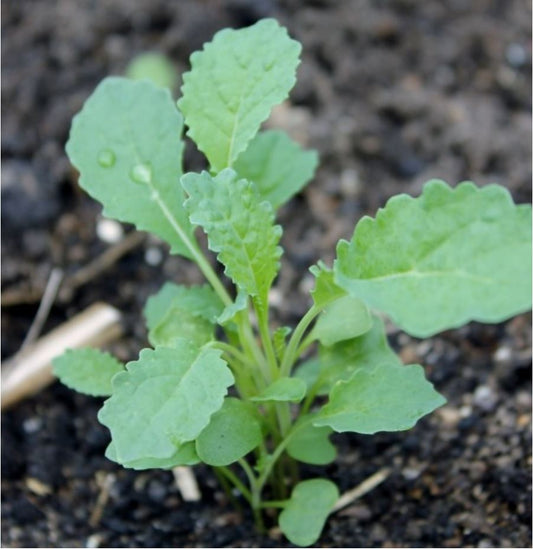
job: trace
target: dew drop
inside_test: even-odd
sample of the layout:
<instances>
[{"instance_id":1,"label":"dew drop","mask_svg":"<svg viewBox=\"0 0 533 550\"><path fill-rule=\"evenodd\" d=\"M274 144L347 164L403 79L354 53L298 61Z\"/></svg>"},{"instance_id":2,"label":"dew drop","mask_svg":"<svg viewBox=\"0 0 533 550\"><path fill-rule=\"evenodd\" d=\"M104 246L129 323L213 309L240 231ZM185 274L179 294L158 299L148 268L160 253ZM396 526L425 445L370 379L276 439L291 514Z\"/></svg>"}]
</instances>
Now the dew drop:
<instances>
[{"instance_id":1,"label":"dew drop","mask_svg":"<svg viewBox=\"0 0 533 550\"><path fill-rule=\"evenodd\" d=\"M112 150L108 149L104 149L99 152L97 159L99 165L105 168L110 168L115 164L116 158L115 154Z\"/></svg>"},{"instance_id":2,"label":"dew drop","mask_svg":"<svg viewBox=\"0 0 533 550\"><path fill-rule=\"evenodd\" d=\"M149 185L152 181L152 171L150 165L142 163L133 166L130 172L130 178L135 182L141 184Z\"/></svg>"}]
</instances>

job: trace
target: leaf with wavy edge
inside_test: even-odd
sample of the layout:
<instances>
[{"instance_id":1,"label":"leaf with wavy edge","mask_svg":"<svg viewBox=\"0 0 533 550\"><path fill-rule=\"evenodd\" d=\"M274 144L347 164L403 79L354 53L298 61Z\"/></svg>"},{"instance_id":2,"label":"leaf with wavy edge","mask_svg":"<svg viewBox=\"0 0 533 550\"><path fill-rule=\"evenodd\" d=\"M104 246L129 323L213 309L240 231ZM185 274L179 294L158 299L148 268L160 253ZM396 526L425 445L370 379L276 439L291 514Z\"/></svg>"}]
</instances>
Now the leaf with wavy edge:
<instances>
[{"instance_id":1,"label":"leaf with wavy edge","mask_svg":"<svg viewBox=\"0 0 533 550\"><path fill-rule=\"evenodd\" d=\"M103 215L133 224L140 230L152 232L171 245L171 252L190 257L190 252L183 239L191 239L192 229L182 205L185 196L178 182L182 172L183 143L181 138L183 121L167 89L160 88L147 81L134 81L126 78L110 77L103 80L85 103L82 110L74 117L66 150L72 163L80 172L80 185L94 198L103 204Z\"/></svg>"},{"instance_id":2,"label":"leaf with wavy edge","mask_svg":"<svg viewBox=\"0 0 533 550\"><path fill-rule=\"evenodd\" d=\"M509 194L504 188L494 185L478 188L469 182L463 182L454 189L438 179L426 184L421 197L415 198L404 195L393 197L374 219L365 216L357 225L351 242L339 241L334 269L336 283L371 307L387 313L400 328L417 337L426 337L446 329L458 327L471 320L486 322L500 322L531 307L531 205L515 206Z\"/></svg>"},{"instance_id":3,"label":"leaf with wavy edge","mask_svg":"<svg viewBox=\"0 0 533 550\"><path fill-rule=\"evenodd\" d=\"M211 415L221 407L228 388L235 381L225 361L220 358L221 352L213 349L200 349L183 340L178 340L175 348L143 349L138 360L127 364L126 371L115 376L113 380L113 394L105 403L98 416L100 422L110 429L117 459L121 463L129 463L146 458L146 453L149 448L152 459L163 459L171 457L181 445L196 438L209 422Z\"/></svg>"},{"instance_id":4,"label":"leaf with wavy edge","mask_svg":"<svg viewBox=\"0 0 533 550\"><path fill-rule=\"evenodd\" d=\"M274 215L272 207L267 201L261 201L254 184L239 178L232 169L225 169L214 177L205 171L200 174L192 173L185 174L181 179L182 185L189 196L183 205L190 214L191 223L200 225L208 235L209 248L218 253L218 260L226 267L225 272L239 288L252 296L257 296L266 304L268 290L279 270L279 259L283 250L278 246L282 231L280 226L274 224Z\"/></svg>"},{"instance_id":5,"label":"leaf with wavy edge","mask_svg":"<svg viewBox=\"0 0 533 550\"><path fill-rule=\"evenodd\" d=\"M191 70L183 75L182 97L178 102L178 107L184 115L189 135L208 159L214 173L232 165L258 131L261 123L267 119L273 106L283 101L295 83L296 68L299 64L300 44L289 38L286 30L273 19L264 19L249 27L240 30L226 29L217 33L211 42L205 44L203 50L194 52L191 57Z\"/></svg>"},{"instance_id":6,"label":"leaf with wavy edge","mask_svg":"<svg viewBox=\"0 0 533 550\"><path fill-rule=\"evenodd\" d=\"M124 370L124 365L108 353L93 348L69 349L60 356L53 359L53 371L63 384L81 393L94 396L109 396L112 392L112 380L115 375Z\"/></svg>"},{"instance_id":7,"label":"leaf with wavy edge","mask_svg":"<svg viewBox=\"0 0 533 550\"><path fill-rule=\"evenodd\" d=\"M381 431L397 431L406 430L414 426L419 419L444 404L446 400L434 389L432 384L426 380L423 368L419 365L400 365L396 363L381 363L372 368L358 368L348 380L336 382L331 391L328 402L317 414L313 423L316 426L328 426L338 432L350 431L365 434L371 434Z\"/></svg>"}]
</instances>

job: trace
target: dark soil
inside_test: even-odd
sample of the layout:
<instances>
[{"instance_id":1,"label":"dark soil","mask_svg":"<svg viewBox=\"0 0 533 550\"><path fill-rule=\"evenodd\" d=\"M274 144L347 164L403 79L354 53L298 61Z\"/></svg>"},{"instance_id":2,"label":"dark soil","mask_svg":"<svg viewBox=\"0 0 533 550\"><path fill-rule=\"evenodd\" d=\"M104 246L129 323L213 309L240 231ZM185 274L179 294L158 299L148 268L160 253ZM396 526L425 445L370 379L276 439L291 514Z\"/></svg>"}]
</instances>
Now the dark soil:
<instances>
[{"instance_id":1,"label":"dark soil","mask_svg":"<svg viewBox=\"0 0 533 550\"><path fill-rule=\"evenodd\" d=\"M337 239L349 237L358 218L373 213L394 193L418 193L424 181L436 177L455 183L468 178L479 184L498 182L506 186L517 202L531 202L530 3L508 0L391 1L265 0L199 1L129 0L2 1L2 257L2 356L16 353L33 319L52 266L63 266L68 277L108 247L95 233L100 208L79 190L63 150L71 119L102 77L121 73L134 54L153 48L167 53L181 72L187 68L188 56L221 27L247 25L264 16L276 16L303 45L303 60L290 107L277 114L276 121L319 152L322 164L313 183L280 212L285 255L273 302L277 322L293 324L308 306L309 266L320 258L331 261ZM407 432L372 436L338 435L339 459L324 471L345 492L385 465L393 471L381 486L330 518L320 542L321 547L488 547L531 546L531 324L529 315L493 327L474 324L421 342L390 328L390 339L406 362L420 361L448 404ZM201 503L183 503L170 472L137 472L122 469L102 457L109 435L95 420L100 400L82 397L56 384L2 415L2 542L4 546L213 547L288 546L280 534L256 535L250 515L235 513L207 467L195 469L203 497ZM99 277L56 300L44 332L97 300L105 300L126 313L127 335L111 349L123 360L133 359L146 340L140 313L144 300L168 279L188 283L200 281L198 271L182 258L167 257L163 244L149 238ZM110 491L100 518L94 516L105 487ZM189 148L187 167L199 167L199 157ZM165 252L161 262L153 261L158 249ZM308 468L306 478L325 470Z\"/></svg>"}]
</instances>

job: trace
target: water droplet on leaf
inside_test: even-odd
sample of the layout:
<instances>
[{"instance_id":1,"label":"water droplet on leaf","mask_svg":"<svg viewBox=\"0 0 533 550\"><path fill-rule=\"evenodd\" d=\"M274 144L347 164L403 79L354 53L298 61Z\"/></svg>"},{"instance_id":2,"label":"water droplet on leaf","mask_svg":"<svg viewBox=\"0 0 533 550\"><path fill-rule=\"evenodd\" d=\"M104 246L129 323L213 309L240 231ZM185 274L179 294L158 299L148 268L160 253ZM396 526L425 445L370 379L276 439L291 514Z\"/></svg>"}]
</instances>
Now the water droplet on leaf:
<instances>
[{"instance_id":1,"label":"water droplet on leaf","mask_svg":"<svg viewBox=\"0 0 533 550\"><path fill-rule=\"evenodd\" d=\"M152 171L150 165L144 163L140 163L132 167L130 174L131 179L135 182L141 184L149 185L152 180Z\"/></svg>"},{"instance_id":2,"label":"water droplet on leaf","mask_svg":"<svg viewBox=\"0 0 533 550\"><path fill-rule=\"evenodd\" d=\"M112 167L115 163L116 157L113 151L109 149L104 149L99 152L97 160L101 167L107 168Z\"/></svg>"}]
</instances>

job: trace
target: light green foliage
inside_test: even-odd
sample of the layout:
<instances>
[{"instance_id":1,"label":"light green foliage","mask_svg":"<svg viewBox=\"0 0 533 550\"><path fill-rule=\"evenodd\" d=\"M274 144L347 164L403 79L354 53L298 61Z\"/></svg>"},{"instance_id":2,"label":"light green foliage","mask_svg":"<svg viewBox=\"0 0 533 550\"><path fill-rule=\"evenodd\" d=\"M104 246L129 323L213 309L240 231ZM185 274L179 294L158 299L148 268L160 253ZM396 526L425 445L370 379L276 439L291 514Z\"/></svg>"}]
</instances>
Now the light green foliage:
<instances>
[{"instance_id":1,"label":"light green foliage","mask_svg":"<svg viewBox=\"0 0 533 550\"><path fill-rule=\"evenodd\" d=\"M314 151L305 151L282 131L266 131L258 134L235 162L234 167L239 176L255 183L262 199L270 201L275 210L303 188L312 178L318 163L318 154Z\"/></svg>"},{"instance_id":2,"label":"light green foliage","mask_svg":"<svg viewBox=\"0 0 533 550\"><path fill-rule=\"evenodd\" d=\"M79 183L90 195L102 203L104 216L135 224L138 229L153 232L171 245L171 251L189 257L190 253L176 227L188 238L193 233L182 205L184 196L179 184L183 146L181 136L183 123L168 90L159 88L147 81L135 81L123 78L109 77L102 81L87 101L79 114L74 118L66 150L72 163L80 172ZM164 210L165 206L171 216L171 220Z\"/></svg>"},{"instance_id":3,"label":"light green foliage","mask_svg":"<svg viewBox=\"0 0 533 550\"><path fill-rule=\"evenodd\" d=\"M337 382L331 391L329 402L319 412L314 422L314 426L329 426L338 432L351 431L366 434L371 434L381 431L397 431L409 429L422 417L445 403L445 400L424 377L424 369L419 365L402 366L395 363L381 363L370 369L358 368L347 381Z\"/></svg>"},{"instance_id":4,"label":"light green foliage","mask_svg":"<svg viewBox=\"0 0 533 550\"><path fill-rule=\"evenodd\" d=\"M318 478L301 482L296 485L291 495L289 502L281 513L279 519L279 524L282 531L291 542L299 546L308 546L316 542L319 537L325 522L339 495L337 487L329 480Z\"/></svg>"},{"instance_id":5,"label":"light green foliage","mask_svg":"<svg viewBox=\"0 0 533 550\"><path fill-rule=\"evenodd\" d=\"M136 470L159 469L170 469L176 466L190 466L201 462L196 453L194 442L187 442L179 446L174 454L167 458L156 458L148 456L134 460L122 463L122 466ZM109 460L120 463L117 457L115 447L112 441L106 449L105 455Z\"/></svg>"},{"instance_id":6,"label":"light green foliage","mask_svg":"<svg viewBox=\"0 0 533 550\"><path fill-rule=\"evenodd\" d=\"M117 459L120 463L130 463L145 458L148 451L150 457L163 459L171 457L183 443L194 440L209 422L211 415L221 407L228 388L234 382L233 377L225 362L220 357L220 352L212 349L201 350L183 340L179 340L176 348L162 348L142 350L138 361L128 363L127 370L113 378L113 394L105 403L99 414L99 421L110 429Z\"/></svg>"},{"instance_id":7,"label":"light green foliage","mask_svg":"<svg viewBox=\"0 0 533 550\"><path fill-rule=\"evenodd\" d=\"M333 270L327 267L325 263L320 261L315 265L310 267L309 270L315 277L315 286L311 293L315 306L321 309L332 302L346 295L346 291L337 285L334 280Z\"/></svg>"},{"instance_id":8,"label":"light green foliage","mask_svg":"<svg viewBox=\"0 0 533 550\"><path fill-rule=\"evenodd\" d=\"M426 184L422 195L415 199L404 194L390 199L385 208L379 211L375 220L367 217L358 222L351 242L340 241L337 250L338 258L334 267L337 283L372 307L387 313L406 332L419 337L429 336L445 329L457 327L469 321L500 322L531 307L531 206L525 205L515 206L507 190L495 185L478 188L466 181L453 189L441 181L435 180Z\"/></svg>"},{"instance_id":9,"label":"light green foliage","mask_svg":"<svg viewBox=\"0 0 533 550\"><path fill-rule=\"evenodd\" d=\"M147 300L144 310L144 313L148 328L153 329L160 323L167 314L170 309L177 307L205 320L211 323L215 323L217 319L222 312L224 307L220 299L209 285L196 286L189 286L177 285L173 283L165 283L161 289Z\"/></svg>"},{"instance_id":10,"label":"light green foliage","mask_svg":"<svg viewBox=\"0 0 533 550\"><path fill-rule=\"evenodd\" d=\"M232 322L234 322L236 316L241 312L248 308L248 297L246 293L241 289L239 289L233 303L225 307L221 314L218 316L217 321L220 325L225 326L230 326Z\"/></svg>"},{"instance_id":11,"label":"light green foliage","mask_svg":"<svg viewBox=\"0 0 533 550\"><path fill-rule=\"evenodd\" d=\"M318 318L313 331L314 337L326 346L331 346L338 342L356 337L369 331L373 323L372 317L365 303L358 299L350 296L345 296L332 302Z\"/></svg>"},{"instance_id":12,"label":"light green foliage","mask_svg":"<svg viewBox=\"0 0 533 550\"><path fill-rule=\"evenodd\" d=\"M214 324L197 315L193 314L188 310L175 305L172 305L163 318L153 329L149 331L148 338L152 346L173 347L178 339L184 339L198 347L200 347L214 339Z\"/></svg>"},{"instance_id":13,"label":"light green foliage","mask_svg":"<svg viewBox=\"0 0 533 550\"><path fill-rule=\"evenodd\" d=\"M248 28L237 30L228 29L218 32L210 43L205 44L203 50L191 55L191 71L183 75L182 97L178 102L179 108L184 115L189 135L208 159L213 171L218 172L227 167L231 167L237 158L245 149L269 115L272 107L284 100L295 83L295 75L301 49L300 44L289 38L285 29L272 19L265 19Z\"/></svg>"},{"instance_id":14,"label":"light green foliage","mask_svg":"<svg viewBox=\"0 0 533 550\"><path fill-rule=\"evenodd\" d=\"M166 88L173 90L177 84L178 76L176 69L169 59L163 54L156 52L146 52L135 57L128 65L125 73L127 77L136 80L148 80L159 87Z\"/></svg>"},{"instance_id":15,"label":"light green foliage","mask_svg":"<svg viewBox=\"0 0 533 550\"><path fill-rule=\"evenodd\" d=\"M302 462L315 465L323 465L328 464L334 460L336 456L336 449L329 439L329 435L334 431L327 426L319 427L310 424L304 424L301 428L296 430L287 447L287 453L292 457Z\"/></svg>"},{"instance_id":16,"label":"light green foliage","mask_svg":"<svg viewBox=\"0 0 533 550\"><path fill-rule=\"evenodd\" d=\"M53 359L53 370L55 375L60 379L62 383L78 392L94 396L106 396L111 395L112 390L111 381L116 374L124 370L124 366L109 354L92 348L82 348L78 349L68 350L62 355Z\"/></svg>"},{"instance_id":17,"label":"light green foliage","mask_svg":"<svg viewBox=\"0 0 533 550\"><path fill-rule=\"evenodd\" d=\"M357 368L370 369L374 366L384 363L401 365L401 361L388 344L385 333L383 322L378 318L374 316L371 330L360 336L346 341L340 342L331 347L319 346L319 359L313 359L302 364L294 374L305 381L310 388L316 384L316 390L319 395L326 395L338 381L350 379Z\"/></svg>"},{"instance_id":18,"label":"light green foliage","mask_svg":"<svg viewBox=\"0 0 533 550\"><path fill-rule=\"evenodd\" d=\"M189 196L185 203L192 223L201 225L208 235L210 249L218 253L218 259L226 268L225 273L234 281L237 286L253 296L257 296L265 302L268 290L279 268L279 261L282 251L278 244L281 234L281 227L273 224L274 216L271 204L261 201L253 184L245 180L239 180L234 170L226 169L215 177L210 176L206 171L200 174L188 173L182 177L182 184Z\"/></svg>"},{"instance_id":19,"label":"light green foliage","mask_svg":"<svg viewBox=\"0 0 533 550\"><path fill-rule=\"evenodd\" d=\"M306 384L303 380L296 378L282 377L279 378L271 384L257 396L250 398L254 401L281 401L298 402L302 400L305 395L307 388Z\"/></svg>"},{"instance_id":20,"label":"light green foliage","mask_svg":"<svg viewBox=\"0 0 533 550\"><path fill-rule=\"evenodd\" d=\"M258 415L254 408L239 399L228 397L224 402L222 408L213 415L209 424L200 434L196 442L196 448L198 455L205 463L215 466L224 466L234 462L247 454L259 445L263 439L260 420Z\"/></svg>"},{"instance_id":21,"label":"light green foliage","mask_svg":"<svg viewBox=\"0 0 533 550\"><path fill-rule=\"evenodd\" d=\"M269 302L274 283L280 266L282 229L275 222L275 209L300 191L316 170L317 157L277 130L258 133L274 105L284 100L294 83L301 48L274 20L266 19L246 29L222 31L191 58L191 70L185 74L179 106L186 119L189 135L205 154L211 170L181 175L183 119L167 90L146 81L112 78L102 81L73 122L67 152L80 174L80 185L103 204L105 214L154 233L171 245L172 251L192 259L210 284L190 287L168 283L146 302L145 315L152 349L142 350L139 359L124 367L108 356L92 350L69 352L55 361L55 370L65 383L87 393L109 395L98 417L113 437L105 455L126 467L140 470L206 463L216 467L230 498L236 488L252 509L257 527L263 529L263 510L282 508L278 524L292 544L314 544L339 495L336 486L325 478L300 482L295 460L318 466L333 462L337 452L330 439L334 431L364 433L405 430L446 401L425 377L422 365L404 365L388 344L381 314L385 314L410 334L422 337L473 320L498 322L531 307L531 207L514 205L504 188L463 183L453 189L441 181L428 182L419 198L402 195L391 199L373 220L367 216L357 224L351 242L340 241L333 270L320 261L309 269L315 278L311 306L294 325L273 329ZM135 79L144 76L168 86L165 64L150 66L146 57L128 70ZM223 280L196 240L194 230L206 232L209 249L216 254L230 280ZM294 301L287 296L279 315L292 320L287 304Z\"/></svg>"},{"instance_id":22,"label":"light green foliage","mask_svg":"<svg viewBox=\"0 0 533 550\"><path fill-rule=\"evenodd\" d=\"M159 292L148 299L144 311L149 331L148 337L152 346L173 347L177 338L184 338L199 347L213 339L214 333L214 324L223 310L223 304L218 296L208 285L188 287L171 283L166 283Z\"/></svg>"}]
</instances>

